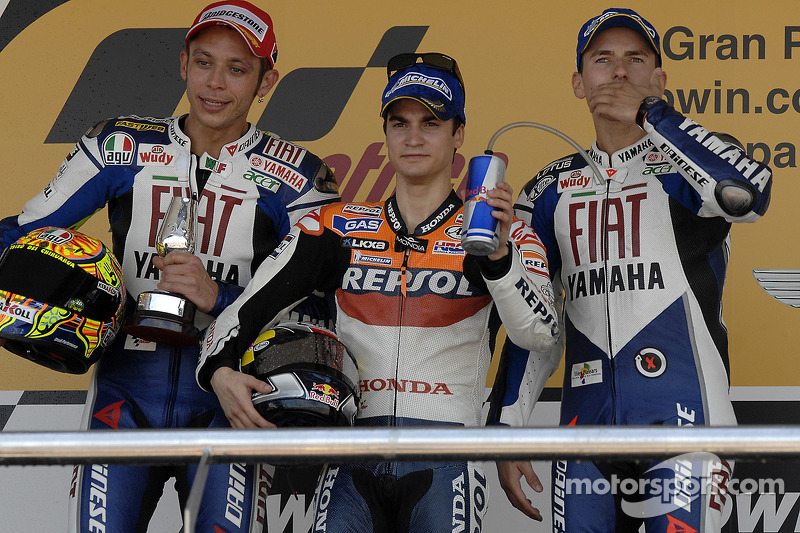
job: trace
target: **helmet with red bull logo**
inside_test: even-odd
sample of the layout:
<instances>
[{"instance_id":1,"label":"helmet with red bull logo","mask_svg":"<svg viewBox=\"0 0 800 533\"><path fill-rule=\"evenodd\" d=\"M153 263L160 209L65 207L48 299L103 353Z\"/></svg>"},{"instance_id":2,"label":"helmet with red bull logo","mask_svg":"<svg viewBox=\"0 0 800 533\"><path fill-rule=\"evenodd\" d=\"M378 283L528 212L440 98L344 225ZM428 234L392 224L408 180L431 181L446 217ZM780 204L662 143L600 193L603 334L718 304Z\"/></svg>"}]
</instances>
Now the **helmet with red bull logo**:
<instances>
[{"instance_id":1,"label":"helmet with red bull logo","mask_svg":"<svg viewBox=\"0 0 800 533\"><path fill-rule=\"evenodd\" d=\"M46 227L29 233L8 247L0 257L0 338L5 339L4 347L11 352L51 369L66 373L79 374L85 373L100 358L119 332L124 316L126 293L121 268L115 257L102 242L74 230L52 227Z\"/></svg>"},{"instance_id":2,"label":"helmet with red bull logo","mask_svg":"<svg viewBox=\"0 0 800 533\"><path fill-rule=\"evenodd\" d=\"M242 357L241 370L270 384L273 389L269 394L253 393L253 403L263 417L279 426L304 427L331 426L352 426L358 410L358 368L354 358L333 332L311 324L299 322L279 324L261 333Z\"/></svg>"}]
</instances>

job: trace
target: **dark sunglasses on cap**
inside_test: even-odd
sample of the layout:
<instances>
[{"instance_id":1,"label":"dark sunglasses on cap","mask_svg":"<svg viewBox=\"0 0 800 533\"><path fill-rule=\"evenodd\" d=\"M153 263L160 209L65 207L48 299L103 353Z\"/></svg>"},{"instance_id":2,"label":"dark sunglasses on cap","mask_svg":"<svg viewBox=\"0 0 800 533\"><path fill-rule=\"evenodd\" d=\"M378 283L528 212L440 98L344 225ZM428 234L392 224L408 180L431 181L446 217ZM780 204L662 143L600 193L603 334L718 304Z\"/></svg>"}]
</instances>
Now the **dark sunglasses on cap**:
<instances>
[{"instance_id":1,"label":"dark sunglasses on cap","mask_svg":"<svg viewBox=\"0 0 800 533\"><path fill-rule=\"evenodd\" d=\"M423 65L434 68L450 72L455 75L463 91L465 92L465 88L463 80L457 64L453 58L441 53L401 53L391 58L387 64L387 78L390 78L397 71L414 66L420 60Z\"/></svg>"}]
</instances>

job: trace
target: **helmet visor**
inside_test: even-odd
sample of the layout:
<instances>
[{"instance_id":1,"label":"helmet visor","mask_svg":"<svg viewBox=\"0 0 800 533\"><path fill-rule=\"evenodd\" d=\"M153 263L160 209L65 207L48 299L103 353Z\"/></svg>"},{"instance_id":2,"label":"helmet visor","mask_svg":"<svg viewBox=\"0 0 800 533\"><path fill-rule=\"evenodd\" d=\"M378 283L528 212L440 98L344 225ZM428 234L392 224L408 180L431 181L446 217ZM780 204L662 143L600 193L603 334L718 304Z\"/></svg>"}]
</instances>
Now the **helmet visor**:
<instances>
[{"instance_id":1,"label":"helmet visor","mask_svg":"<svg viewBox=\"0 0 800 533\"><path fill-rule=\"evenodd\" d=\"M0 290L34 299L58 307L69 310L92 320L107 321L116 314L122 296L117 289L97 279L67 259L53 254L49 261L41 261L43 250L12 246L0 258Z\"/></svg>"}]
</instances>

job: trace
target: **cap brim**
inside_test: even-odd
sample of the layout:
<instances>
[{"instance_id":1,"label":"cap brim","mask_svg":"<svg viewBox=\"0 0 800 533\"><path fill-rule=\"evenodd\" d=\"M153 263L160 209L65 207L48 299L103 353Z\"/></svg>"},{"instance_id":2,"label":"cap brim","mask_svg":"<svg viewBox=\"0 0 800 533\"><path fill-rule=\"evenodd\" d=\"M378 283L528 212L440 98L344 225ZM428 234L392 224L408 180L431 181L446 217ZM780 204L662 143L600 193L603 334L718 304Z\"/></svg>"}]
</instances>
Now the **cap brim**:
<instances>
[{"instance_id":1,"label":"cap brim","mask_svg":"<svg viewBox=\"0 0 800 533\"><path fill-rule=\"evenodd\" d=\"M425 107L439 120L446 121L451 119L457 115L448 116L436 111L430 104L419 98L413 96L407 95L402 95L388 101L383 107L380 114L381 116L385 115L390 105L399 100L405 99L409 99L417 102L421 104Z\"/></svg>"}]
</instances>

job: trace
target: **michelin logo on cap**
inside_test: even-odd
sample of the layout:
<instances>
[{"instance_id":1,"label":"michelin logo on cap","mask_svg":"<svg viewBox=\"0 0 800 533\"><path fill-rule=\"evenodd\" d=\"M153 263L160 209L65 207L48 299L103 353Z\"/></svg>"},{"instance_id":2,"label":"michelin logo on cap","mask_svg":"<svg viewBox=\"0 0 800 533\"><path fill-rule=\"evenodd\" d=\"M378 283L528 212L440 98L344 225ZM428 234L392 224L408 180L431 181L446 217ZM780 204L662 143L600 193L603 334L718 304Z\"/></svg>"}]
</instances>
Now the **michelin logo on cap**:
<instances>
[{"instance_id":1,"label":"michelin logo on cap","mask_svg":"<svg viewBox=\"0 0 800 533\"><path fill-rule=\"evenodd\" d=\"M638 15L633 13L625 13L614 11L607 11L602 14L593 20L587 29L583 34L584 37L589 36L595 29L598 25L608 18L621 15L628 16L637 20L652 38L656 38L657 35L654 29Z\"/></svg>"},{"instance_id":2,"label":"michelin logo on cap","mask_svg":"<svg viewBox=\"0 0 800 533\"><path fill-rule=\"evenodd\" d=\"M449 100L453 100L452 92L448 85L440 78L426 76L416 72L411 72L398 79L394 86L384 95L384 99L388 98L395 92L401 88L410 85L421 85L429 87L441 93Z\"/></svg>"}]
</instances>

